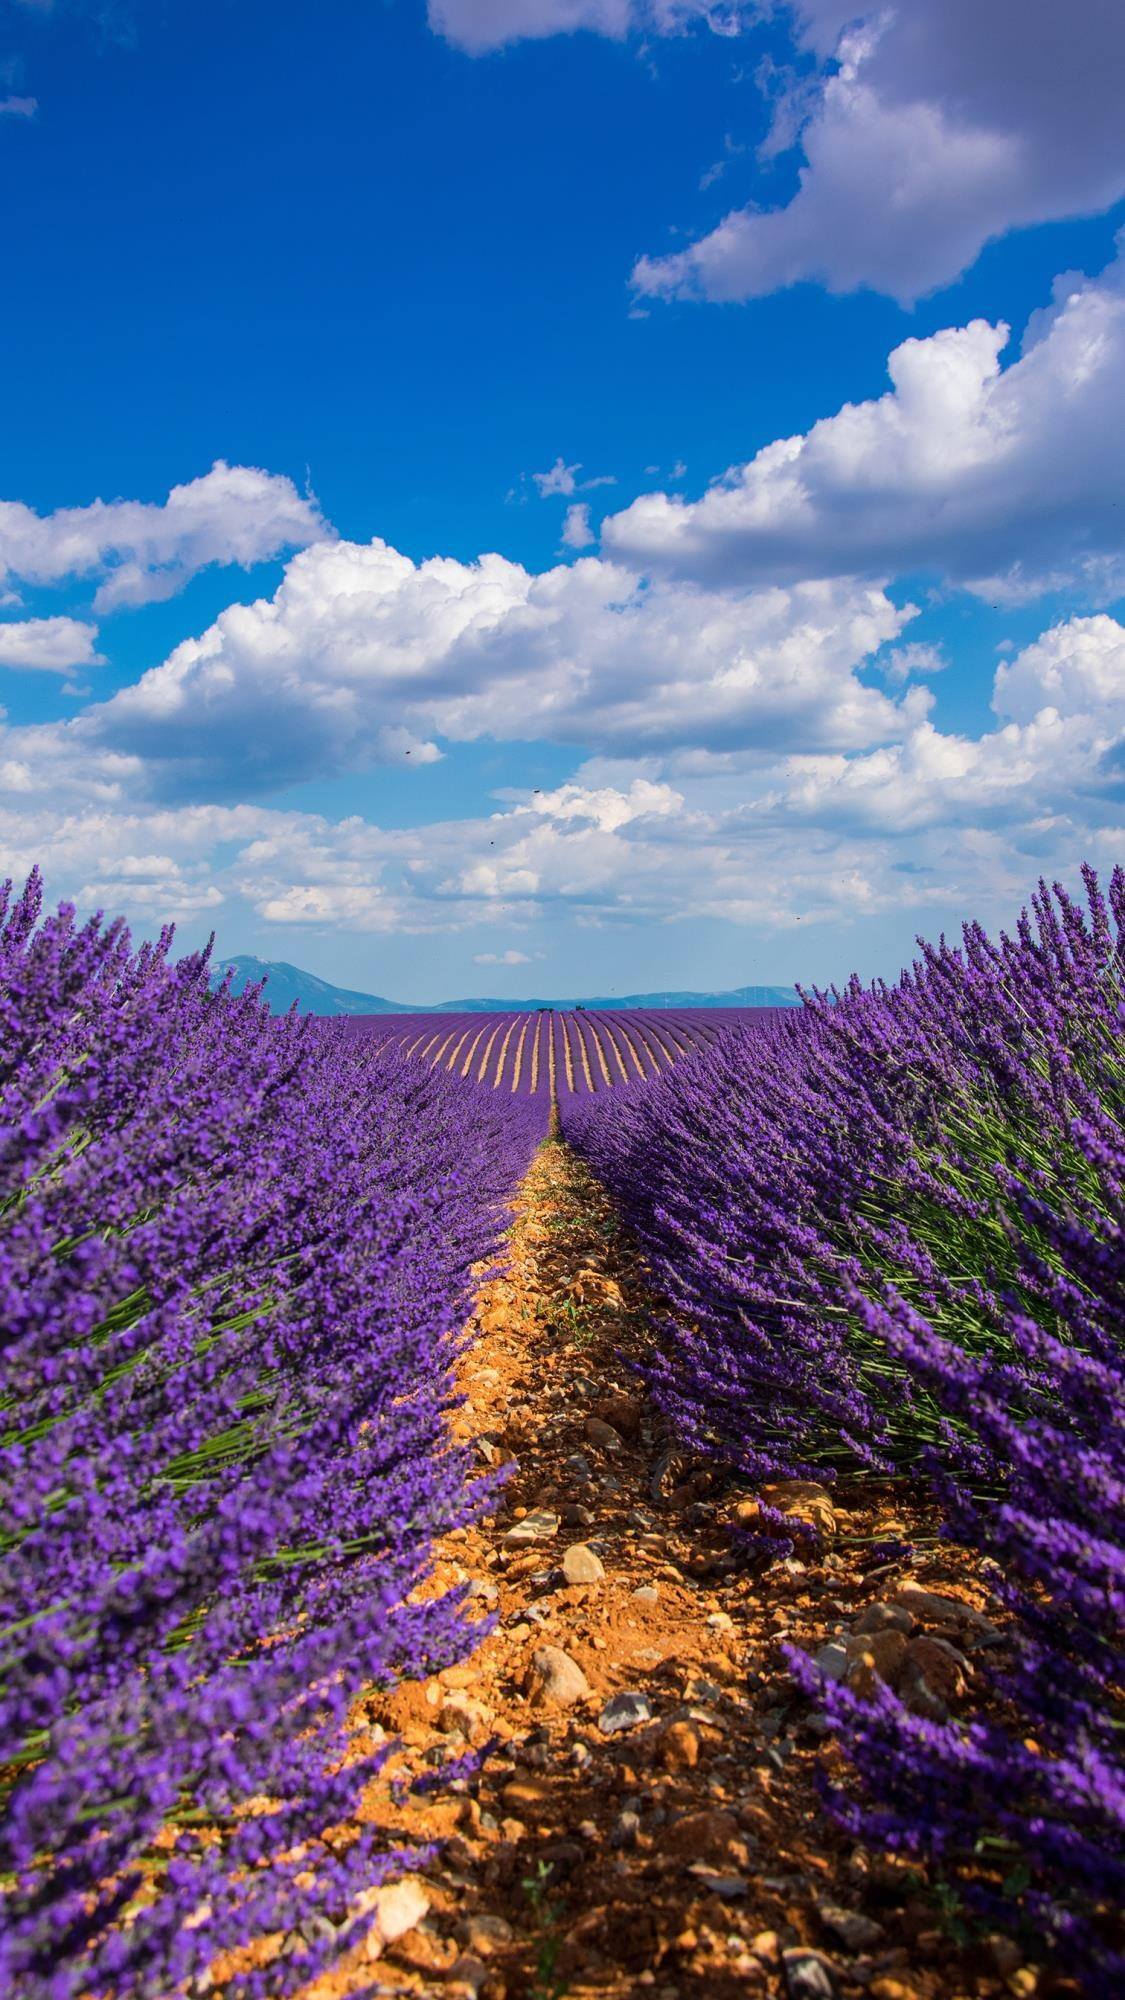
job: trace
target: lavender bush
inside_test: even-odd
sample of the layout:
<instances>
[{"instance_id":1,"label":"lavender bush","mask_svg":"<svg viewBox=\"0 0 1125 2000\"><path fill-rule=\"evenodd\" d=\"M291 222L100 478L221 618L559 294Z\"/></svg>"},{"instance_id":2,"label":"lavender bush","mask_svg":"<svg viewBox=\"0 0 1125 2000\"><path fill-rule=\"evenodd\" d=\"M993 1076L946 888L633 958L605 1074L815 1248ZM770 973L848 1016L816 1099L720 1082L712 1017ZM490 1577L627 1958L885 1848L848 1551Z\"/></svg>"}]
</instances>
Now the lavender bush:
<instances>
[{"instance_id":1,"label":"lavender bush","mask_svg":"<svg viewBox=\"0 0 1125 2000\"><path fill-rule=\"evenodd\" d=\"M903 1851L933 1858L986 1914L1021 1919L1099 1993L1125 1972L1116 1920L1125 1889L1125 1792L1121 1761L1125 1514L1125 1238L1125 1056L1122 997L1125 877L1115 872L1107 904L1087 870L1087 911L1041 886L1029 918L995 944L971 924L960 948L930 947L897 985L814 998L804 1016L755 1041L733 1032L715 1058L689 1060L609 1121L597 1107L568 1117L568 1131L623 1200L673 1310L655 1388L686 1436L751 1477L838 1467L914 1468L935 1483L952 1534L983 1552L1010 1619L1010 1649L995 1671L993 1722L932 1721L908 1712L888 1687L870 1701L844 1688L825 1688L808 1662L793 1664L841 1729L863 1785L835 1803L851 1826Z\"/></svg>"},{"instance_id":2,"label":"lavender bush","mask_svg":"<svg viewBox=\"0 0 1125 2000\"><path fill-rule=\"evenodd\" d=\"M231 1990L285 1995L345 1944L358 1893L401 1865L376 1826L344 1828L380 1758L342 1765L345 1717L360 1686L433 1671L468 1645L459 1596L418 1600L435 1535L469 1517L475 1503L465 1456L448 1442L449 1367L475 1264L494 1252L505 1224L505 1199L541 1137L539 1109L354 1043L318 1023L270 1017L257 994L212 993L203 955L172 963L169 936L136 951L120 925L77 924L67 908L42 923L37 879L0 905L0 1320L2 1327L0 1734L2 1781L0 1989L25 1996L173 1995L229 1950L267 1933L289 1933L285 1955L231 1983Z\"/></svg>"}]
</instances>

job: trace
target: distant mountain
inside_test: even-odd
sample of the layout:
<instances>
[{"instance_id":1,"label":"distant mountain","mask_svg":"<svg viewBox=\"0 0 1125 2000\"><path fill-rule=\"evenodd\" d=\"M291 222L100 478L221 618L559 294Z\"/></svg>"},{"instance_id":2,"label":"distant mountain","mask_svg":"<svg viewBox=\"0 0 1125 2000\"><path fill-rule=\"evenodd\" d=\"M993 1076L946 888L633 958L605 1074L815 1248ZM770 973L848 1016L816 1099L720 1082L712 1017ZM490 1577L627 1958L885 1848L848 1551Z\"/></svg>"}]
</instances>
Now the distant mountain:
<instances>
[{"instance_id":1,"label":"distant mountain","mask_svg":"<svg viewBox=\"0 0 1125 2000\"><path fill-rule=\"evenodd\" d=\"M301 1012L330 1016L420 1011L398 1007L394 1002L379 997L336 987L303 970L285 962L264 961L251 955L239 955L218 961L216 969L219 974L234 967L233 990L240 993L246 986L266 980L266 997L273 1012L284 1014L296 1001Z\"/></svg>"},{"instance_id":2,"label":"distant mountain","mask_svg":"<svg viewBox=\"0 0 1125 2000\"><path fill-rule=\"evenodd\" d=\"M455 1000L427 1010L433 1012L454 1012L535 1011L546 1006L565 1011L580 1007L592 1010L633 1009L732 1008L771 1006L796 1006L800 1004L795 988L790 986L756 985L721 992L666 991L627 995L596 996L576 999L550 1000L534 999L513 1001L490 998Z\"/></svg>"},{"instance_id":3,"label":"distant mountain","mask_svg":"<svg viewBox=\"0 0 1125 2000\"><path fill-rule=\"evenodd\" d=\"M397 1013L480 1012L532 1012L548 1006L564 1011L579 1007L602 1010L619 1008L642 1009L725 1008L799 1005L794 987L756 984L724 992L665 991L652 993L564 1000L476 998L451 1000L429 1006L404 1003L335 986L285 962L269 962L250 955L239 955L218 961L217 972L234 967L234 991L266 979L266 997L273 1011L283 1013L296 1001L300 1011L325 1016Z\"/></svg>"}]
</instances>

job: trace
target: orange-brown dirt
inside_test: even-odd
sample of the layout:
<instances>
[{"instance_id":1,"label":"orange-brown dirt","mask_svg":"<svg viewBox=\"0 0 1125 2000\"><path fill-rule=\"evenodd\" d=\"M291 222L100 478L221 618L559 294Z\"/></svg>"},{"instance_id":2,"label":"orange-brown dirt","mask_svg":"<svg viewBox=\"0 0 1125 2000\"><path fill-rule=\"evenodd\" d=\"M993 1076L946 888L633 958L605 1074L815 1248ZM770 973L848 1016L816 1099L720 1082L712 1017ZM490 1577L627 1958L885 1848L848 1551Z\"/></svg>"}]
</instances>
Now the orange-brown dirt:
<instances>
[{"instance_id":1,"label":"orange-brown dirt","mask_svg":"<svg viewBox=\"0 0 1125 2000\"><path fill-rule=\"evenodd\" d=\"M465 1661L428 1681L369 1696L356 1718L357 1746L398 1739L386 1777L414 1774L471 1745L494 1744L479 1775L457 1790L396 1804L382 1779L365 1804L399 1837L442 1842L438 1858L413 1879L416 1923L382 1952L362 1946L308 1989L309 2000L338 2000L362 1990L442 1996L444 2000L735 2000L821 2000L864 1993L872 2000L974 2000L1055 1992L1002 1937L961 1948L943 1925L941 1904L918 1873L858 1847L827 1818L814 1782L839 1756L786 1673L780 1647L786 1639L815 1649L845 1630L869 1603L921 1584L964 1609L957 1645L972 1649L972 1621L986 1601L962 1558L936 1542L934 1518L886 1483L835 1492L819 1553L749 1567L733 1548L729 1524L746 1495L674 1451L632 1371L650 1339L644 1273L604 1194L562 1144L544 1146L520 1194L505 1269L483 1285L459 1376L466 1399L454 1422L486 1463L512 1466L496 1516L447 1537L438 1549L438 1582L473 1580L472 1610L497 1622ZM535 1660L545 1647L560 1649L579 1672L572 1701L551 1699ZM600 1726L608 1699L625 1691L641 1698L636 1725L610 1734ZM915 1550L897 1566L872 1558L876 1542L902 1533ZM562 1558L578 1544L597 1558L569 1557L594 1580L567 1581ZM938 1649L950 1643L949 1611L937 1619ZM933 1650L923 1607L914 1632Z\"/></svg>"}]
</instances>

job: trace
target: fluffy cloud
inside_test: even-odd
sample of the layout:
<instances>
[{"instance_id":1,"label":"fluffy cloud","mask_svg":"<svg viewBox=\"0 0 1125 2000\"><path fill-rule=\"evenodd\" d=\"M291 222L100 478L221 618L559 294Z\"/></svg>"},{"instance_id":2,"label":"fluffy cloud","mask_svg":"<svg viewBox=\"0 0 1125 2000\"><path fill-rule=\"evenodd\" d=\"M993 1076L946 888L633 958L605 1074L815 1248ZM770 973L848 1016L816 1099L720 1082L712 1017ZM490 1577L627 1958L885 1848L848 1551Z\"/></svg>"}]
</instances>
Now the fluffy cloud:
<instances>
[{"instance_id":1,"label":"fluffy cloud","mask_svg":"<svg viewBox=\"0 0 1125 2000\"><path fill-rule=\"evenodd\" d=\"M1064 717L1085 716L1114 728L1125 722L1125 630L1114 618L1103 615L1071 620L1050 630L1009 663L1002 663L996 672L993 707L998 716L1026 725L1047 711Z\"/></svg>"},{"instance_id":2,"label":"fluffy cloud","mask_svg":"<svg viewBox=\"0 0 1125 2000\"><path fill-rule=\"evenodd\" d=\"M104 664L102 657L94 651L97 627L62 615L29 620L0 622L0 667L67 673L75 667Z\"/></svg>"},{"instance_id":3,"label":"fluffy cloud","mask_svg":"<svg viewBox=\"0 0 1125 2000\"><path fill-rule=\"evenodd\" d=\"M780 786L762 796L761 809L784 820L802 820L825 830L844 823L851 831L884 830L902 835L932 828L1052 829L1060 834L1115 824L1120 816L1122 749L1125 744L1125 626L1103 615L1061 622L996 671L992 705L1001 725L977 738L940 732L927 718L900 742L849 759L837 756L797 756L787 761Z\"/></svg>"},{"instance_id":4,"label":"fluffy cloud","mask_svg":"<svg viewBox=\"0 0 1125 2000\"><path fill-rule=\"evenodd\" d=\"M1002 367L1010 329L981 320L902 343L889 357L890 391L879 399L845 407L804 434L776 441L720 478L697 502L662 492L645 495L603 525L603 544L610 554L633 564L720 583L788 582L811 573L885 575L930 568L994 594L1017 597L1079 578L1106 602L1121 591L1125 462L1117 444L1125 429L1125 275L1120 259L1096 280L1071 273L1058 280L1052 305L1032 317L1020 356Z\"/></svg>"},{"instance_id":5,"label":"fluffy cloud","mask_svg":"<svg viewBox=\"0 0 1125 2000\"><path fill-rule=\"evenodd\" d=\"M514 817L530 816L556 823L587 823L601 832L614 832L636 821L666 818L679 812L683 804L682 796L666 783L655 783L645 777L634 777L627 792L611 786L592 787L571 782L549 793L542 793L515 807Z\"/></svg>"},{"instance_id":6,"label":"fluffy cloud","mask_svg":"<svg viewBox=\"0 0 1125 2000\"><path fill-rule=\"evenodd\" d=\"M1125 193L1125 137L1119 83L1125 58L1125 11L1102 0L1075 0L1065 12L1052 0L995 0L983 10L976 0L909 0L859 7L835 0L797 0L792 10L802 65L782 94L769 155L799 140L804 155L797 192L784 207L739 209L688 250L639 262L633 277L641 292L744 300L807 279L841 293L869 286L908 304L966 270L987 242L1016 227L1104 211ZM807 77L809 56L821 66L818 82Z\"/></svg>"},{"instance_id":7,"label":"fluffy cloud","mask_svg":"<svg viewBox=\"0 0 1125 2000\"><path fill-rule=\"evenodd\" d=\"M590 506L585 503L575 503L567 508L561 538L563 544L568 547L578 549L589 547L596 539L590 520Z\"/></svg>"},{"instance_id":8,"label":"fluffy cloud","mask_svg":"<svg viewBox=\"0 0 1125 2000\"><path fill-rule=\"evenodd\" d=\"M582 471L581 463L567 464L560 454L547 472L533 473L532 478L542 499L556 496L571 497L577 492L585 492L617 484L616 475L600 475L581 480L576 476Z\"/></svg>"},{"instance_id":9,"label":"fluffy cloud","mask_svg":"<svg viewBox=\"0 0 1125 2000\"><path fill-rule=\"evenodd\" d=\"M33 118L38 110L38 101L35 97L9 94L0 99L0 118L10 117L26 120Z\"/></svg>"},{"instance_id":10,"label":"fluffy cloud","mask_svg":"<svg viewBox=\"0 0 1125 2000\"><path fill-rule=\"evenodd\" d=\"M100 611L159 600L175 594L200 569L217 564L251 565L324 538L328 531L314 501L301 496L288 478L218 460L208 474L173 488L164 502L98 501L42 516L20 502L0 501L0 577L42 586L75 577L102 577L94 602Z\"/></svg>"},{"instance_id":11,"label":"fluffy cloud","mask_svg":"<svg viewBox=\"0 0 1125 2000\"><path fill-rule=\"evenodd\" d=\"M462 50L475 56L523 39L539 39L584 30L620 40L633 30L661 34L677 33L700 21L719 33L734 32L743 17L751 18L757 10L748 0L429 0L428 17L432 28Z\"/></svg>"},{"instance_id":12,"label":"fluffy cloud","mask_svg":"<svg viewBox=\"0 0 1125 2000\"><path fill-rule=\"evenodd\" d=\"M923 691L897 701L858 680L855 669L910 620L879 588L849 581L812 582L745 593L710 592L677 582L645 585L619 565L588 558L537 575L495 554L470 565L438 557L418 564L379 541L324 543L294 557L274 597L228 608L200 638L183 642L163 664L71 725L74 741L92 752L143 760L153 789L162 796L219 796L235 784L243 796L378 761L433 760L441 740L550 740L596 749L744 748L762 754L797 744L846 750L900 735L929 700Z\"/></svg>"},{"instance_id":13,"label":"fluffy cloud","mask_svg":"<svg viewBox=\"0 0 1125 2000\"><path fill-rule=\"evenodd\" d=\"M902 684L913 677L933 675L944 670L949 663L940 646L928 643L912 642L891 649L879 663L886 679L896 684Z\"/></svg>"},{"instance_id":14,"label":"fluffy cloud","mask_svg":"<svg viewBox=\"0 0 1125 2000\"><path fill-rule=\"evenodd\" d=\"M473 954L473 963L478 965L513 966L532 963L534 957L543 956L539 954L530 955L515 949L510 948L500 953L490 951Z\"/></svg>"},{"instance_id":15,"label":"fluffy cloud","mask_svg":"<svg viewBox=\"0 0 1125 2000\"><path fill-rule=\"evenodd\" d=\"M581 469L580 464L567 465L560 454L550 469L543 473L534 473L532 476L541 497L546 498L555 495L571 496L575 492L576 482L576 475Z\"/></svg>"},{"instance_id":16,"label":"fluffy cloud","mask_svg":"<svg viewBox=\"0 0 1125 2000\"><path fill-rule=\"evenodd\" d=\"M340 927L371 933L494 932L501 922L528 927L561 912L575 925L617 926L705 917L778 933L820 923L839 927L898 913L914 924L946 924L967 910L1006 920L1041 869L1072 876L1084 855L1109 864L1125 852L1125 626L1103 616L1068 619L996 669L993 725L978 737L945 732L917 714L894 742L834 751L780 750L771 757L733 753L685 762L673 783L667 753L590 760L563 786L510 799L488 816L402 828L259 806L165 806L146 799L144 767L117 751L91 751L72 725L0 730L0 847L4 872L20 873L41 858L53 888L151 922L164 915L220 918L228 937L246 915L293 932Z\"/></svg>"}]
</instances>

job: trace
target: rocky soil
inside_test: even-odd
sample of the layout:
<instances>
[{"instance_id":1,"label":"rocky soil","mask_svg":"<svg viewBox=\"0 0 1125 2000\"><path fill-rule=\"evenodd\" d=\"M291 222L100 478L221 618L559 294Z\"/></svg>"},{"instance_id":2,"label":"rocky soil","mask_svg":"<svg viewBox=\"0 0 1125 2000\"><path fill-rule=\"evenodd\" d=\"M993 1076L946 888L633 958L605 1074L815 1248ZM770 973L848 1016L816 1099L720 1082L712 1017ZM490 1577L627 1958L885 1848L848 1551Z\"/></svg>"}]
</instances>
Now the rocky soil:
<instances>
[{"instance_id":1,"label":"rocky soil","mask_svg":"<svg viewBox=\"0 0 1125 2000\"><path fill-rule=\"evenodd\" d=\"M959 1941L938 1897L916 1871L858 1847L836 1829L821 1805L816 1773L839 1774L839 1753L784 1669L783 1642L811 1649L833 1675L892 1680L920 1713L941 1716L972 1701L981 1655L1003 1642L966 1560L937 1541L933 1516L888 1484L834 1491L791 1485L764 1496L821 1529L817 1553L754 1564L732 1528L752 1526L757 1500L674 1450L632 1372L649 1336L643 1275L605 1197L563 1145L545 1146L521 1193L506 1271L483 1286L460 1376L466 1400L455 1421L486 1467L511 1467L495 1516L441 1544L438 1582L471 1579L471 1608L489 1628L468 1660L428 1681L370 1697L356 1721L358 1749L392 1736L399 1745L386 1773L397 1781L489 1745L480 1775L404 1804L382 1783L366 1807L411 1840L441 1842L436 1860L372 1899L373 1927L364 1945L310 1991L310 2000L338 2000L366 1989L465 2000L735 2000L823 2000L860 1993L876 2000L970 2000L1059 1993L1006 1937Z\"/></svg>"}]
</instances>

